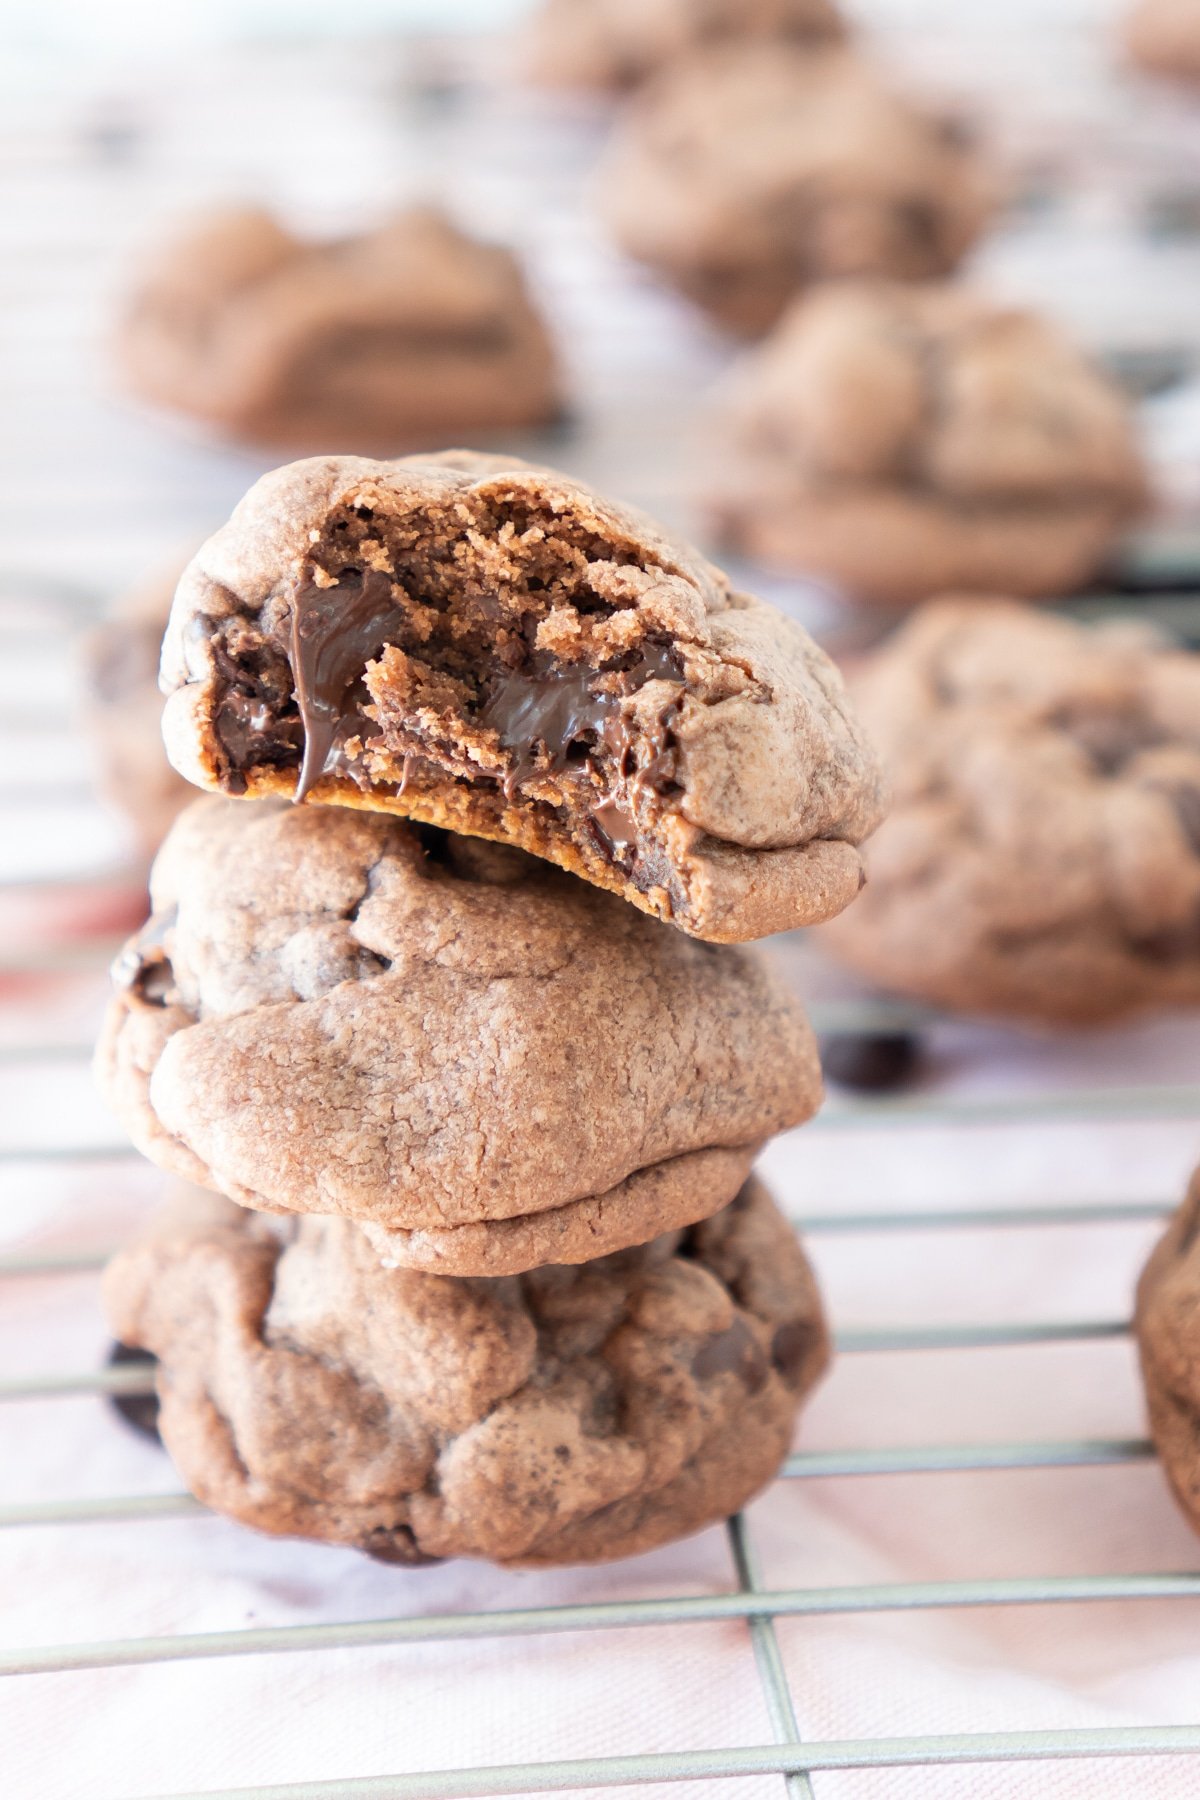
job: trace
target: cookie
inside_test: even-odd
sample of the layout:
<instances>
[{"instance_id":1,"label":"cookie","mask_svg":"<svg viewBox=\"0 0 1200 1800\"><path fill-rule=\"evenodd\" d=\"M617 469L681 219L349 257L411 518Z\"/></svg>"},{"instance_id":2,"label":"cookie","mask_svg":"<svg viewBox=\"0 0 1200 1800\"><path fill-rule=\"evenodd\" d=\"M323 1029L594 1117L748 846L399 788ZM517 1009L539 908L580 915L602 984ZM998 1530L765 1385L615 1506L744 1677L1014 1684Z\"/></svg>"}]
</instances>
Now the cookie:
<instances>
[{"instance_id":1,"label":"cookie","mask_svg":"<svg viewBox=\"0 0 1200 1800\"><path fill-rule=\"evenodd\" d=\"M711 44L735 44L745 39L804 44L826 43L844 36L845 28L833 0L632 0L543 0L525 34L525 62L534 78L555 85L620 90L634 85L698 47Z\"/></svg>"},{"instance_id":2,"label":"cookie","mask_svg":"<svg viewBox=\"0 0 1200 1800\"><path fill-rule=\"evenodd\" d=\"M1200 1169L1190 1181L1188 1193L1150 1257L1138 1284L1134 1326L1153 1442L1180 1505L1194 1526L1200 1531L1200 1253L1196 1244L1200 1235Z\"/></svg>"},{"instance_id":3,"label":"cookie","mask_svg":"<svg viewBox=\"0 0 1200 1800\"><path fill-rule=\"evenodd\" d=\"M866 666L854 690L865 720L885 755L894 788L893 812L872 847L865 893L846 918L822 930L825 948L886 989L957 1011L1059 1025L1099 1024L1154 1007L1200 1005L1200 656L1161 644L1134 623L1090 628L1005 601L942 601L922 608Z\"/></svg>"},{"instance_id":4,"label":"cookie","mask_svg":"<svg viewBox=\"0 0 1200 1800\"><path fill-rule=\"evenodd\" d=\"M1032 596L1070 592L1095 573L1124 527L1146 503L1147 480L1130 407L1113 381L1049 321L950 287L847 283L797 302L767 341L748 355L730 387L724 408L720 483L709 497L716 530L745 554L785 569L818 576L870 602L906 607L943 590Z\"/></svg>"},{"instance_id":5,"label":"cookie","mask_svg":"<svg viewBox=\"0 0 1200 1800\"><path fill-rule=\"evenodd\" d=\"M581 1261L713 1213L736 1193L762 1140L810 1116L821 1099L816 1051L804 1016L751 951L700 944L523 853L358 810L200 800L179 819L151 871L154 917L116 963L117 988L97 1057L102 1088L139 1148L162 1167L259 1209L343 1215L388 1229L382 1252L395 1264L492 1275L546 1261Z\"/></svg>"},{"instance_id":6,"label":"cookie","mask_svg":"<svg viewBox=\"0 0 1200 1800\"><path fill-rule=\"evenodd\" d=\"M639 91L619 124L603 175L602 202L607 221L624 249L659 273L732 331L754 335L767 331L798 292L824 280L865 275L924 281L953 271L980 233L994 207L990 186L960 122L937 115L892 89L868 62L846 49L810 50L783 44L750 44L699 53Z\"/></svg>"},{"instance_id":7,"label":"cookie","mask_svg":"<svg viewBox=\"0 0 1200 1800\"><path fill-rule=\"evenodd\" d=\"M556 473L512 460L455 452L382 464L355 458L311 459L260 481L183 576L164 649L165 736L173 764L197 785L252 797L275 795L394 812L463 833L517 844L701 938L737 942L833 915L860 887L859 843L880 816L880 777L834 668L797 624L743 593L688 546L667 540L651 522Z\"/></svg>"},{"instance_id":8,"label":"cookie","mask_svg":"<svg viewBox=\"0 0 1200 1800\"><path fill-rule=\"evenodd\" d=\"M516 1279L466 1280L385 1270L356 1226L332 1219L293 1221L278 1235L264 1221L218 1200L172 1206L141 1241L120 1253L105 1274L105 1301L115 1331L160 1358L161 1434L188 1487L205 1504L268 1533L316 1538L401 1564L465 1555L521 1566L603 1561L651 1548L726 1517L770 1480L788 1449L799 1404L824 1369L828 1348L818 1291L794 1234L761 1188L752 1182L714 1220L578 1269L547 1267Z\"/></svg>"},{"instance_id":9,"label":"cookie","mask_svg":"<svg viewBox=\"0 0 1200 1800\"><path fill-rule=\"evenodd\" d=\"M102 795L128 818L139 851L147 860L153 856L175 817L195 796L194 789L169 765L162 741L163 697L157 682L161 644L179 571L176 567L168 577L157 577L117 601L107 618L88 633L82 644L84 686L82 720L92 748L92 771Z\"/></svg>"},{"instance_id":10,"label":"cookie","mask_svg":"<svg viewBox=\"0 0 1200 1800\"><path fill-rule=\"evenodd\" d=\"M1138 0L1123 22L1122 33L1126 52L1134 63L1149 73L1173 79L1191 86L1200 85L1200 9L1194 0Z\"/></svg>"},{"instance_id":11,"label":"cookie","mask_svg":"<svg viewBox=\"0 0 1200 1800\"><path fill-rule=\"evenodd\" d=\"M195 223L148 265L119 329L115 350L126 382L136 396L210 424L236 440L295 451L365 450L388 454L454 434L498 433L547 423L562 410L560 379L550 338L511 251L473 239L435 209L411 208L361 236L321 243L301 241L260 208L236 208Z\"/></svg>"}]
</instances>

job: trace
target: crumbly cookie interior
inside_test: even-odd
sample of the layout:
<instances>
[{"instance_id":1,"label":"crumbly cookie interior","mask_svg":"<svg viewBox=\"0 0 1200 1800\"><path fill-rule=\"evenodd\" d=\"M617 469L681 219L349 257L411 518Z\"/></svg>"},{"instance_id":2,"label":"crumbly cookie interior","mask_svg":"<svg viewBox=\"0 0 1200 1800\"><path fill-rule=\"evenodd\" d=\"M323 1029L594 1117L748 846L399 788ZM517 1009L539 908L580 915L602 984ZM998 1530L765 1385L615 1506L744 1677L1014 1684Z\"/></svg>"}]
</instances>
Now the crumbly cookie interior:
<instances>
[{"instance_id":1,"label":"crumbly cookie interior","mask_svg":"<svg viewBox=\"0 0 1200 1800\"><path fill-rule=\"evenodd\" d=\"M681 652L661 629L656 635L637 599L667 574L632 537L603 535L569 508L541 506L526 495L475 494L400 512L372 493L352 496L328 512L301 569L279 583L259 613L205 622L217 675L211 748L220 784L228 793L284 789L293 777L296 796L372 805L510 842L576 867L603 886L665 892L675 879L657 834L678 790L672 726L685 692Z\"/></svg>"}]
</instances>

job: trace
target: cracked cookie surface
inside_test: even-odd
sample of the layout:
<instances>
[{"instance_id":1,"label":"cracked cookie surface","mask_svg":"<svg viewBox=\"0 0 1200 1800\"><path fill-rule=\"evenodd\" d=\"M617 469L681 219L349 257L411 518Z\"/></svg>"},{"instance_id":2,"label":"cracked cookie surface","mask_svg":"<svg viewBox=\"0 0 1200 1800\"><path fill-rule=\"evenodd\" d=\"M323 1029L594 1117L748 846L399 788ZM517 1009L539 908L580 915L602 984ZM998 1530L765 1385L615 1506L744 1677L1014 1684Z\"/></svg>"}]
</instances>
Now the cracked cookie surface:
<instances>
[{"instance_id":1,"label":"cracked cookie surface","mask_svg":"<svg viewBox=\"0 0 1200 1800\"><path fill-rule=\"evenodd\" d=\"M590 1257L713 1213L736 1193L762 1140L809 1117L820 1101L819 1067L807 1021L752 951L701 944L520 852L374 813L201 799L178 820L151 872L153 918L117 962L117 988L97 1055L101 1086L140 1149L165 1168L256 1208L344 1215L382 1228L382 1252L391 1262L481 1274Z\"/></svg>"},{"instance_id":2,"label":"cracked cookie surface","mask_svg":"<svg viewBox=\"0 0 1200 1800\"><path fill-rule=\"evenodd\" d=\"M821 932L829 951L885 988L955 1010L1064 1025L1100 1023L1154 1007L1200 1004L1200 657L1159 642L1135 623L1090 628L1008 602L976 600L934 602L919 611L864 667L855 683L856 699L885 759L894 791L893 813L872 847L867 888L852 912Z\"/></svg>"},{"instance_id":3,"label":"cracked cookie surface","mask_svg":"<svg viewBox=\"0 0 1200 1800\"><path fill-rule=\"evenodd\" d=\"M1200 1169L1191 1178L1188 1194L1149 1258L1138 1285L1134 1324L1152 1438L1177 1500L1195 1528L1200 1531L1200 1305Z\"/></svg>"},{"instance_id":4,"label":"cracked cookie surface","mask_svg":"<svg viewBox=\"0 0 1200 1800\"><path fill-rule=\"evenodd\" d=\"M797 303L766 342L749 355L731 383L722 418L734 450L725 448L710 503L718 533L743 552L768 563L829 579L856 596L879 604L912 605L939 591L1033 596L1071 592L1093 574L1125 525L1147 504L1147 481L1130 407L1113 381L1050 322L954 288L863 283L842 285Z\"/></svg>"},{"instance_id":5,"label":"cracked cookie surface","mask_svg":"<svg viewBox=\"0 0 1200 1800\"><path fill-rule=\"evenodd\" d=\"M142 398L200 420L239 440L296 452L339 449L392 454L444 436L506 432L553 422L562 409L560 379L551 339L510 250L474 239L435 209L414 206L360 236L327 242L303 242L263 209L239 206L197 221L149 262L120 327L115 349L128 386Z\"/></svg>"},{"instance_id":6,"label":"cracked cookie surface","mask_svg":"<svg viewBox=\"0 0 1200 1800\"><path fill-rule=\"evenodd\" d=\"M926 111L893 89L869 61L842 47L810 50L782 44L746 44L703 51L649 83L634 97L618 127L603 173L602 205L619 243L730 329L751 336L767 331L797 294L823 280L863 276L926 280L952 272L985 226L995 198L962 122Z\"/></svg>"},{"instance_id":7,"label":"cracked cookie surface","mask_svg":"<svg viewBox=\"0 0 1200 1800\"><path fill-rule=\"evenodd\" d=\"M160 1361L160 1432L186 1483L203 1502L261 1530L348 1545L393 1563L466 1555L526 1566L601 1561L648 1549L726 1517L771 1479L789 1446L799 1403L826 1366L828 1346L817 1287L794 1234L759 1184L753 1182L709 1222L580 1268L549 1267L509 1280L464 1280L384 1270L362 1233L347 1221L303 1219L280 1229L211 1196L175 1203L111 1263L105 1278L106 1310L122 1341L153 1351Z\"/></svg>"},{"instance_id":8,"label":"cracked cookie surface","mask_svg":"<svg viewBox=\"0 0 1200 1800\"><path fill-rule=\"evenodd\" d=\"M174 766L199 785L249 797L279 794L345 807L390 811L462 833L514 843L709 941L740 941L832 916L859 891L861 842L881 815L881 777L834 667L798 624L743 593L687 545L670 541L647 519L550 470L464 451L386 463L335 457L296 463L261 480L194 561L181 582L163 652L164 732Z\"/></svg>"}]
</instances>

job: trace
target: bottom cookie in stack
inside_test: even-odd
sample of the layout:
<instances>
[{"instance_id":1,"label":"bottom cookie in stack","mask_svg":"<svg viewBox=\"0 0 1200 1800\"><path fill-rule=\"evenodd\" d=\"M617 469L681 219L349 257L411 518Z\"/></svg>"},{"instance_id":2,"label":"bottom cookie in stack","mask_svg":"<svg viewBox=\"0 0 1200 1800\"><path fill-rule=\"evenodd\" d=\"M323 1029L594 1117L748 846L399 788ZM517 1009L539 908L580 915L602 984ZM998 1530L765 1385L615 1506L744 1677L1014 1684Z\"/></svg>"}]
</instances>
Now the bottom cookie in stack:
<instances>
[{"instance_id":1,"label":"bottom cookie in stack","mask_svg":"<svg viewBox=\"0 0 1200 1800\"><path fill-rule=\"evenodd\" d=\"M268 1219L198 1190L183 1193L108 1268L105 1295L115 1333L158 1357L162 1436L188 1486L205 1504L262 1530L355 1547L383 1560L410 1563L461 1555L526 1566L605 1560L648 1549L728 1516L768 1482L788 1450L799 1405L824 1370L829 1344L815 1279L793 1232L761 1185L751 1179L733 1201L705 1223L575 1267L551 1266L504 1278L446 1277L386 1268L359 1225L335 1218Z\"/></svg>"}]
</instances>

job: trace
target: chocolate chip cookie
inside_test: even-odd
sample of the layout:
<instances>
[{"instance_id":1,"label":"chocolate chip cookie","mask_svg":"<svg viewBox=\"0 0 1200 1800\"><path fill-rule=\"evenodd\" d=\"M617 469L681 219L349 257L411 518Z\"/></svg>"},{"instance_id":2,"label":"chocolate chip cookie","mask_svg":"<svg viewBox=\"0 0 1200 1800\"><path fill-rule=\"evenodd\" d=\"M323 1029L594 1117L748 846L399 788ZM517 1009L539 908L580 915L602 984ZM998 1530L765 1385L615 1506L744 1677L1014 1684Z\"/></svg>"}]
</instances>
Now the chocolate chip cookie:
<instances>
[{"instance_id":1,"label":"chocolate chip cookie","mask_svg":"<svg viewBox=\"0 0 1200 1800\"><path fill-rule=\"evenodd\" d=\"M833 0L544 0L526 34L526 63L534 77L549 83L590 88L617 89L630 87L701 45L736 43L746 38L809 45L842 38L845 28Z\"/></svg>"},{"instance_id":2,"label":"chocolate chip cookie","mask_svg":"<svg viewBox=\"0 0 1200 1800\"><path fill-rule=\"evenodd\" d=\"M635 97L617 131L604 174L603 203L607 219L620 243L733 331L759 335L771 326L798 292L822 280L862 275L925 280L953 271L984 227L994 202L977 153L958 121L939 116L892 89L870 64L846 49L810 50L783 44L752 44L702 52L649 84Z\"/></svg>"},{"instance_id":3,"label":"chocolate chip cookie","mask_svg":"<svg viewBox=\"0 0 1200 1800\"><path fill-rule=\"evenodd\" d=\"M261 480L183 576L164 649L165 737L173 764L194 783L235 795L277 795L397 813L453 830L516 844L622 896L641 909L711 941L740 941L833 915L859 892L860 842L880 816L880 776L832 665L797 624L743 593L687 545L671 542L649 521L552 471L463 452L388 463L332 458L297 463Z\"/></svg>"},{"instance_id":4,"label":"chocolate chip cookie","mask_svg":"<svg viewBox=\"0 0 1200 1800\"><path fill-rule=\"evenodd\" d=\"M266 1222L218 1200L176 1204L107 1270L104 1296L116 1332L160 1358L161 1434L186 1483L203 1502L261 1530L355 1547L387 1562L409 1563L462 1555L527 1566L602 1561L648 1549L724 1518L771 1479L789 1446L799 1403L824 1369L828 1350L818 1291L793 1233L762 1189L753 1183L709 1222L580 1268L546 1267L515 1279L465 1280L384 1270L360 1230L346 1221L307 1218L274 1232Z\"/></svg>"},{"instance_id":5,"label":"chocolate chip cookie","mask_svg":"<svg viewBox=\"0 0 1200 1800\"><path fill-rule=\"evenodd\" d=\"M1122 33L1126 50L1132 61L1148 72L1195 86L1200 84L1200 9L1195 0L1138 0L1123 23Z\"/></svg>"},{"instance_id":6,"label":"chocolate chip cookie","mask_svg":"<svg viewBox=\"0 0 1200 1800\"><path fill-rule=\"evenodd\" d=\"M505 432L548 422L561 412L560 379L550 338L511 251L470 238L440 212L413 207L361 236L323 243L301 241L260 208L238 208L199 222L166 247L145 271L120 328L115 349L128 386L139 397L203 421L244 442L296 451L345 449L390 454L450 435Z\"/></svg>"},{"instance_id":7,"label":"chocolate chip cookie","mask_svg":"<svg viewBox=\"0 0 1200 1800\"><path fill-rule=\"evenodd\" d=\"M887 989L955 1010L1060 1025L1100 1024L1151 1007L1200 1004L1200 656L1159 643L1134 623L1091 628L1004 601L942 601L922 608L864 670L854 690L865 720L885 755L894 788L893 812L871 850L868 887L850 914L820 934L826 948Z\"/></svg>"},{"instance_id":8,"label":"chocolate chip cookie","mask_svg":"<svg viewBox=\"0 0 1200 1800\"><path fill-rule=\"evenodd\" d=\"M722 454L720 484L709 497L717 529L726 540L765 562L826 578L850 593L876 603L907 606L943 590L1039 596L1072 591L1095 572L1123 528L1146 503L1147 483L1130 408L1113 381L1050 322L950 287L847 283L797 302L768 340L748 355L728 390L723 423L735 454Z\"/></svg>"},{"instance_id":9,"label":"chocolate chip cookie","mask_svg":"<svg viewBox=\"0 0 1200 1800\"><path fill-rule=\"evenodd\" d=\"M1148 1261L1138 1285L1135 1315L1135 1330L1153 1440L1167 1476L1181 1506L1195 1527L1200 1530L1200 1231L1200 1173L1195 1172L1187 1196Z\"/></svg>"},{"instance_id":10,"label":"chocolate chip cookie","mask_svg":"<svg viewBox=\"0 0 1200 1800\"><path fill-rule=\"evenodd\" d=\"M91 743L93 772L102 794L129 819L139 849L147 860L152 857L177 814L196 797L194 788L169 765L162 742L163 696L157 683L161 645L179 571L178 567L120 598L104 621L89 632L82 646L84 682L83 723Z\"/></svg>"},{"instance_id":11,"label":"chocolate chip cookie","mask_svg":"<svg viewBox=\"0 0 1200 1800\"><path fill-rule=\"evenodd\" d=\"M116 963L117 990L97 1056L101 1085L138 1147L165 1168L259 1209L344 1215L388 1229L382 1252L395 1264L487 1275L602 1254L713 1213L737 1192L759 1142L813 1114L821 1094L816 1051L804 1016L750 951L700 944L521 852L360 810L201 800L179 818L151 871L152 920Z\"/></svg>"}]
</instances>

